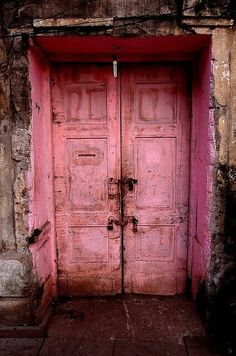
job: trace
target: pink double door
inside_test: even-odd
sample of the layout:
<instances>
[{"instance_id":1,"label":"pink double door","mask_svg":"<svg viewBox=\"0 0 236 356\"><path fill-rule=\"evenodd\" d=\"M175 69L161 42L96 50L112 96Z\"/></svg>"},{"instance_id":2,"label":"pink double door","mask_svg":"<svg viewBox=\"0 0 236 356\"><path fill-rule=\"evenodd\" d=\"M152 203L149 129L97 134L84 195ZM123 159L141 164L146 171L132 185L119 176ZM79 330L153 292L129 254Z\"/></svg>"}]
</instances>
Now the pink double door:
<instances>
[{"instance_id":1,"label":"pink double door","mask_svg":"<svg viewBox=\"0 0 236 356\"><path fill-rule=\"evenodd\" d=\"M111 63L78 63L74 64L55 64L52 73L53 136L54 146L55 198L59 293L65 295L110 295L122 292L169 295L184 292L186 279L188 208L190 113L186 71L183 64L131 64L120 63L118 79L113 77Z\"/></svg>"}]
</instances>

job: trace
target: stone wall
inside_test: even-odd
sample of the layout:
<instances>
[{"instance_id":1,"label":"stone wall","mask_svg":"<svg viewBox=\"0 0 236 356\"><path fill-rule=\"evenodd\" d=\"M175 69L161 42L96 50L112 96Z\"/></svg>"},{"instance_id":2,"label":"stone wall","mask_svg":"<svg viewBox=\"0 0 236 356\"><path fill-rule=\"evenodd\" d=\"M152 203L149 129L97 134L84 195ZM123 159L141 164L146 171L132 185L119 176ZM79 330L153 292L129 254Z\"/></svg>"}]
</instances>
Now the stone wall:
<instances>
[{"instance_id":1,"label":"stone wall","mask_svg":"<svg viewBox=\"0 0 236 356\"><path fill-rule=\"evenodd\" d=\"M29 168L30 152L30 88L27 74L28 70L27 50L25 41L20 37L16 38L8 37L6 29L2 21L1 34L1 74L0 89L1 113L0 117L1 133L0 143L1 147L1 172L0 176L1 184L0 188L1 204L1 209L0 224L1 228L0 241L0 262L1 260L0 293L1 297L0 304L0 310L1 320L4 322L16 323L21 322L22 316L22 312L18 313L16 311L17 307L25 306L25 300L27 300L27 307L25 310L24 322L32 320L31 305L28 300L33 296L34 278L32 271L32 259L27 246L25 238L28 234L28 224L27 220L28 212L28 199L26 183L26 174ZM9 309L9 313L5 313L5 302L8 297L12 298L6 302L14 307Z\"/></svg>"}]
</instances>

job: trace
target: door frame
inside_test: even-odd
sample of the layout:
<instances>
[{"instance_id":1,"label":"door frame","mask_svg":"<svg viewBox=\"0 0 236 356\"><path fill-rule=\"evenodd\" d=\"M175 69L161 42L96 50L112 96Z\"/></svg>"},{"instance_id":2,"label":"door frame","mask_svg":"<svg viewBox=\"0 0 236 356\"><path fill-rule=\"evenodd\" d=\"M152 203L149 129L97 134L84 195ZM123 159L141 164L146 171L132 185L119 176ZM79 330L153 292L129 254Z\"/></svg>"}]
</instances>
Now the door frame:
<instances>
[{"instance_id":1,"label":"door frame","mask_svg":"<svg viewBox=\"0 0 236 356\"><path fill-rule=\"evenodd\" d=\"M215 156L213 111L209 109L211 65L211 35L184 35L180 36L141 37L131 38L114 38L110 36L39 36L30 40L29 59L31 73L30 77L31 87L49 91L41 104L41 110L47 110L48 114L45 116L45 120L49 120L52 114L49 108L51 99L49 90L50 86L50 62L55 61L110 61L112 71L112 56L117 55L118 61L133 61L137 62L150 61L158 63L162 62L189 61L192 65L192 113L190 153L189 235L188 250L188 278L192 280L192 294L196 295L199 284L206 274L209 260L211 237L211 216L213 192L212 188L213 174L213 164ZM47 257L51 265L53 284L47 287L52 291L44 290L47 300L57 294L57 272L56 263L57 255L56 251L54 199L51 186L48 193L48 218L50 223L49 232L50 250ZM32 153L31 158L32 168L29 173L31 182L35 181L37 163L34 159L36 151L45 148L39 145L37 139L37 133L32 130ZM35 273L38 277L41 273L43 279L42 264L39 249L31 247ZM30 199L30 217L29 226L32 230L35 226L35 221L32 217L40 215L32 195ZM48 123L48 132L45 138L48 142L48 155L53 156L51 144L51 125ZM32 104L32 128L37 119L38 107ZM53 163L51 158L47 163L47 173L53 177ZM32 90L32 103L37 100L37 93ZM44 73L44 81L39 83L38 79ZM62 51L58 48L66 48L66 53ZM199 172L206 173L201 176ZM40 65L35 65L36 60ZM65 46L68 41L69 45Z\"/></svg>"}]
</instances>

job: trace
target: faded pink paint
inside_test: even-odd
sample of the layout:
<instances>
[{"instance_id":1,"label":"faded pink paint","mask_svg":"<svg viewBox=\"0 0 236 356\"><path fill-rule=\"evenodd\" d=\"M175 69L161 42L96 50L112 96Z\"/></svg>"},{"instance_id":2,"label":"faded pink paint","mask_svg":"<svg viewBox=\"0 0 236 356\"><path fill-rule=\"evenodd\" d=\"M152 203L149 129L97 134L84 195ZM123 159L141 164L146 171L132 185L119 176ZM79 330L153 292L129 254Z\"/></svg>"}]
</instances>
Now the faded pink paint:
<instances>
[{"instance_id":1,"label":"faded pink paint","mask_svg":"<svg viewBox=\"0 0 236 356\"><path fill-rule=\"evenodd\" d=\"M211 231L211 216L213 167L215 147L214 136L214 118L211 111L209 111L210 103L210 84L211 62L211 47L209 42L208 45L202 53L199 60L194 65L193 88L193 96L192 141L191 192L190 209L191 213L190 220L190 228L189 232L190 236L189 261L189 273L192 279L192 289L193 295L196 295L199 284L206 276L210 255Z\"/></svg>"},{"instance_id":2,"label":"faded pink paint","mask_svg":"<svg viewBox=\"0 0 236 356\"><path fill-rule=\"evenodd\" d=\"M194 66L193 87L193 113L191 155L190 213L190 219L188 265L188 273L193 280L193 292L196 293L199 282L204 275L207 267L211 233L210 219L211 213L210 209L212 193L212 164L215 151L213 133L213 115L209 115L210 60L209 36L194 36L176 36L124 39L109 37L47 37L39 36L37 40L49 58L60 61L65 60L77 61L82 59L86 61L97 60L97 61L110 60L112 54L118 54L118 61L139 61L165 59L169 60L174 59L193 58L198 52L198 60ZM43 148L37 133L41 135L42 127L37 126L37 119L40 115L45 125L49 125L47 130L42 134L41 139L49 149L49 156L51 152L50 143L50 115L48 95L44 96L41 89L44 85L47 92L48 90L46 63L42 65L41 54L31 54L31 78L34 103L32 107L34 127L33 125L33 148L38 161L32 172L32 181L36 182L39 178L38 186L42 187L39 194L31 189L31 210L32 214L30 223L32 228L39 222L43 221L46 216L46 209L40 208L45 206L43 197L48 196L51 226L52 226L50 241L51 250L45 251L44 257L48 262L55 258L54 248L52 208L53 197L45 189L47 180L45 172L51 172L51 162L45 163L42 152ZM42 281L47 273L35 246L32 250L39 275L43 276ZM68 113L73 117L74 113L79 110L72 99L68 104ZM42 116L42 112L37 112L36 104L39 100L43 101L46 115ZM110 193L116 199L116 185L110 185ZM143 113L148 115L151 120L153 115L143 109ZM52 264L52 273L55 277L55 270ZM82 138L78 135L72 138L71 143L73 139ZM72 203L75 195L71 194ZM118 226L114 227L118 234ZM103 100L101 96L96 100ZM40 170L40 166L47 170ZM145 100L149 100L147 94ZM105 113L100 111L101 116ZM157 108L152 109L157 112ZM60 112L58 116L60 122ZM48 171L46 167L48 163Z\"/></svg>"},{"instance_id":3,"label":"faded pink paint","mask_svg":"<svg viewBox=\"0 0 236 356\"><path fill-rule=\"evenodd\" d=\"M111 65L75 64L73 65L56 65L52 78L54 83L53 90L55 173L56 218L59 258L59 281L60 293L77 295L86 294L114 294L122 291L121 278L122 268L124 268L124 289L126 293L167 294L181 293L185 290L186 274L188 209L189 127L190 122L187 95L187 75L181 65L121 65L121 95L119 95L119 82L113 78ZM131 177L136 177L138 181L133 191L122 190L123 197L109 193L110 188L118 192L118 185L110 183L109 178L118 179L120 172L124 172L121 179L127 181ZM121 232L119 227L113 224L113 230L109 231L107 225L109 217L119 221L120 199L124 199L124 220L128 217L128 223L124 228L124 246L121 246ZM138 218L138 231L133 233L131 219L132 215ZM118 111L120 99L122 109L121 116L123 131L119 129L119 115ZM122 144L122 161L119 157L119 149L120 136ZM121 249L123 249L124 261L122 261Z\"/></svg>"},{"instance_id":4,"label":"faded pink paint","mask_svg":"<svg viewBox=\"0 0 236 356\"><path fill-rule=\"evenodd\" d=\"M33 262L38 285L44 288L43 297L37 313L40 318L55 293L56 278L55 253L54 220L53 183L51 133L51 107L49 77L49 66L39 49L32 44L29 52L30 74L32 105L32 142L31 171L29 175L30 211L29 227L31 231L42 226L47 222L47 226L40 235L38 241L30 247L33 258Z\"/></svg>"},{"instance_id":5,"label":"faded pink paint","mask_svg":"<svg viewBox=\"0 0 236 356\"><path fill-rule=\"evenodd\" d=\"M120 227L115 225L112 231L107 229L108 221L111 216L115 220L119 220L119 197L116 184L110 184L110 178L119 179L120 170L119 153L119 123L117 113L118 82L112 75L111 66L106 64L98 66L94 64L67 64L54 66L52 74L54 85L52 89L53 97L53 126L55 165L55 187L56 221L58 252L59 286L59 294L90 295L115 294L121 292L121 271L120 248L121 240Z\"/></svg>"},{"instance_id":6,"label":"faded pink paint","mask_svg":"<svg viewBox=\"0 0 236 356\"><path fill-rule=\"evenodd\" d=\"M121 114L123 133L122 138L123 173L125 177L135 177L137 181L133 191L126 190L124 194L124 207L125 215L137 217L138 223L138 229L135 233L131 226L127 225L124 229L124 290L128 293L132 292L150 294L172 295L184 292L186 283L188 216L189 154L190 113L188 85L188 71L186 65L176 64L152 64L133 64L121 66Z\"/></svg>"}]
</instances>

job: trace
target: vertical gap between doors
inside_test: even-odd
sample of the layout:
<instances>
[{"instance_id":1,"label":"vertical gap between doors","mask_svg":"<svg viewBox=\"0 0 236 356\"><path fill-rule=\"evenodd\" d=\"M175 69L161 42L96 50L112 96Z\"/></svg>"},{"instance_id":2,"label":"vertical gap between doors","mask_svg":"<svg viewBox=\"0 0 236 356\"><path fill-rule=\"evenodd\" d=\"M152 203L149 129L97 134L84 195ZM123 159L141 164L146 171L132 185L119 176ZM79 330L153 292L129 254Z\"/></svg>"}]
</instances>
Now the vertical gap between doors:
<instances>
[{"instance_id":1,"label":"vertical gap between doors","mask_svg":"<svg viewBox=\"0 0 236 356\"><path fill-rule=\"evenodd\" d=\"M120 123L119 121L120 130L120 134L119 132L120 138L120 177L121 181L120 188L120 221L123 221L124 215L124 210L123 191L123 186L122 182L123 178L123 142L122 135L123 131L122 122L122 102L121 98L122 92L121 94L122 86L121 82L122 76L122 70L120 66L119 67L118 77L119 79L118 87L119 107L119 117ZM124 288L124 228L125 227L121 226L121 247L120 245L121 253L121 274L122 272L121 281L121 291L123 295L125 293Z\"/></svg>"}]
</instances>

